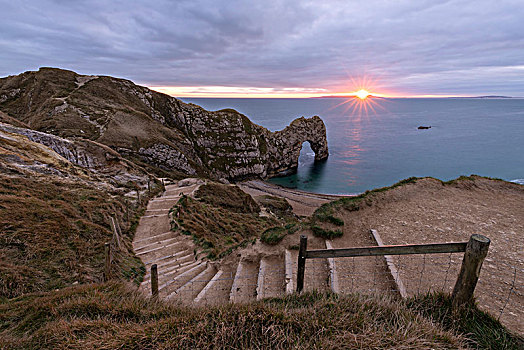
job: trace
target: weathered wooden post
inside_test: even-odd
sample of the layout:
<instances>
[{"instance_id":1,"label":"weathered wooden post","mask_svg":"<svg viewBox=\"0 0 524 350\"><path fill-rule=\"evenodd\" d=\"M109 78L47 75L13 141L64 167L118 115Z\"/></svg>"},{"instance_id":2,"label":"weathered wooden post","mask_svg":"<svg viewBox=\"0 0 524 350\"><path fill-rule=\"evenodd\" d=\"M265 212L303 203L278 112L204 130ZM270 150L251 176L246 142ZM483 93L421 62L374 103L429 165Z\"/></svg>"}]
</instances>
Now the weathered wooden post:
<instances>
[{"instance_id":1,"label":"weathered wooden post","mask_svg":"<svg viewBox=\"0 0 524 350\"><path fill-rule=\"evenodd\" d=\"M154 298L158 298L158 275L157 264L153 264L151 267L151 279L152 297Z\"/></svg>"},{"instance_id":2,"label":"weathered wooden post","mask_svg":"<svg viewBox=\"0 0 524 350\"><path fill-rule=\"evenodd\" d=\"M460 272L453 290L452 297L452 305L455 310L462 305L471 303L473 300L473 295L479 276L483 261L487 254L490 243L489 238L479 234L473 234L467 244Z\"/></svg>"},{"instance_id":3,"label":"weathered wooden post","mask_svg":"<svg viewBox=\"0 0 524 350\"><path fill-rule=\"evenodd\" d=\"M116 219L112 216L110 218L113 235L119 249L121 249L121 238L119 230L118 226L117 228L117 223Z\"/></svg>"},{"instance_id":4,"label":"weathered wooden post","mask_svg":"<svg viewBox=\"0 0 524 350\"><path fill-rule=\"evenodd\" d=\"M104 281L106 282L110 280L111 274L111 250L110 243L105 243L105 255L104 274Z\"/></svg>"},{"instance_id":5,"label":"weathered wooden post","mask_svg":"<svg viewBox=\"0 0 524 350\"><path fill-rule=\"evenodd\" d=\"M149 196L151 192L151 190L150 177L149 179L148 177L147 185L148 191Z\"/></svg>"},{"instance_id":6,"label":"weathered wooden post","mask_svg":"<svg viewBox=\"0 0 524 350\"><path fill-rule=\"evenodd\" d=\"M306 260L307 242L307 236L301 234L300 238L300 242L298 258L297 279L297 293L300 293L303 289L304 284L305 264Z\"/></svg>"}]
</instances>

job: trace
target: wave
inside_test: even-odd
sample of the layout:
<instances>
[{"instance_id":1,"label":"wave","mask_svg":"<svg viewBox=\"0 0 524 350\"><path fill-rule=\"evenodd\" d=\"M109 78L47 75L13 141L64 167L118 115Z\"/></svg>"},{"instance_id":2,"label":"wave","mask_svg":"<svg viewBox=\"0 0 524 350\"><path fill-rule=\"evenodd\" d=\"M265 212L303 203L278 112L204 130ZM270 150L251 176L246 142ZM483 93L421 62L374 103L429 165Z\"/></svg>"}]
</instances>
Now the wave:
<instances>
[{"instance_id":1,"label":"wave","mask_svg":"<svg viewBox=\"0 0 524 350\"><path fill-rule=\"evenodd\" d=\"M524 179L513 179L515 180L510 180L510 182L512 182L522 185L524 185Z\"/></svg>"}]
</instances>

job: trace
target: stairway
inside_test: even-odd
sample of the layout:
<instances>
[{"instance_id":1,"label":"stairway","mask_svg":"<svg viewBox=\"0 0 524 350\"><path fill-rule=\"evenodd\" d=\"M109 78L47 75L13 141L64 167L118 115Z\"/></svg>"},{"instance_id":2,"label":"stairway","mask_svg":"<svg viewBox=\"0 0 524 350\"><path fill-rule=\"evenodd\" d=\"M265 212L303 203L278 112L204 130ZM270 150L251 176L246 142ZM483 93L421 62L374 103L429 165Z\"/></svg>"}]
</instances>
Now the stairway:
<instances>
[{"instance_id":1,"label":"stairway","mask_svg":"<svg viewBox=\"0 0 524 350\"><path fill-rule=\"evenodd\" d=\"M162 196L151 200L148 205L145 215L141 218L133 244L136 255L143 260L148 271L140 288L146 295L151 295L150 269L153 264L158 264L159 295L162 299L190 305L216 305L230 302L243 303L273 297L279 297L293 293L296 289L296 281L298 250L292 250L279 246L260 249L244 249L218 262L211 262L195 258L196 248L190 237L170 231L168 213L182 193L191 196L199 185L180 187L170 184ZM332 291L336 293L371 292L379 290L385 292L392 289L388 278L380 275L382 267L380 261L368 261L349 258L337 259L306 259L304 291ZM308 236L308 249L330 249L334 247L333 243L317 237ZM259 241L255 245L263 245Z\"/></svg>"}]
</instances>

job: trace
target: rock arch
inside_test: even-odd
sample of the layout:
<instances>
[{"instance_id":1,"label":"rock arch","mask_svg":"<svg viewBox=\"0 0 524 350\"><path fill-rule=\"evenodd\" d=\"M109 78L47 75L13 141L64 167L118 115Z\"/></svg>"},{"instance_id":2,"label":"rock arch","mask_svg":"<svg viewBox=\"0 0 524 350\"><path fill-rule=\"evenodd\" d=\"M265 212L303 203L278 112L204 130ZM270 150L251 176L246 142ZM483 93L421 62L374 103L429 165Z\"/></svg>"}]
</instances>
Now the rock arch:
<instances>
[{"instance_id":1,"label":"rock arch","mask_svg":"<svg viewBox=\"0 0 524 350\"><path fill-rule=\"evenodd\" d=\"M283 130L272 133L268 142L272 147L269 148L269 159L267 173L267 177L282 175L286 175L295 172L298 166L298 160L303 143L307 141L310 145L315 154L315 161L322 161L328 158L329 154L327 140L325 123L317 116L310 118L301 117L294 120Z\"/></svg>"}]
</instances>

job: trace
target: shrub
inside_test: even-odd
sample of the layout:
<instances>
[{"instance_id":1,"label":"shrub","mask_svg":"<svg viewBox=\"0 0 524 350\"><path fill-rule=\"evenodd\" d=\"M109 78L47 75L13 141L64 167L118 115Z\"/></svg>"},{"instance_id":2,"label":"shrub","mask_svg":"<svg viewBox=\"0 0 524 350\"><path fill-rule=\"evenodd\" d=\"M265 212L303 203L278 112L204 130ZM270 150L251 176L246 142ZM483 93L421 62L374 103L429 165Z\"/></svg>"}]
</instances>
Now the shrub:
<instances>
[{"instance_id":1,"label":"shrub","mask_svg":"<svg viewBox=\"0 0 524 350\"><path fill-rule=\"evenodd\" d=\"M340 237L344 234L341 230L327 230L322 228L318 226L312 226L311 228L315 236L320 237L327 239L331 239L335 238Z\"/></svg>"},{"instance_id":2,"label":"shrub","mask_svg":"<svg viewBox=\"0 0 524 350\"><path fill-rule=\"evenodd\" d=\"M283 227L271 227L263 232L260 239L264 243L271 245L275 245L277 244L286 236L287 232L285 228Z\"/></svg>"}]
</instances>

